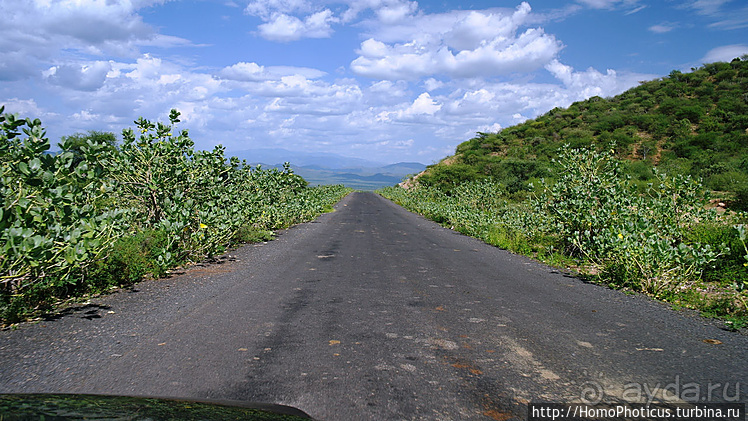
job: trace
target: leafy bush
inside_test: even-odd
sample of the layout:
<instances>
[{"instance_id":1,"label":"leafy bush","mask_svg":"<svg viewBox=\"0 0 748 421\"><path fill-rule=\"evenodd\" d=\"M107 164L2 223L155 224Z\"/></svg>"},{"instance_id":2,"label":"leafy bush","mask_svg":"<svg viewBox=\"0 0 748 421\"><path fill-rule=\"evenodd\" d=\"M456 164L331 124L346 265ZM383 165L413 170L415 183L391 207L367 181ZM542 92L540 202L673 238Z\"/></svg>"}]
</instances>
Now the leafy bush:
<instances>
[{"instance_id":1,"label":"leafy bush","mask_svg":"<svg viewBox=\"0 0 748 421\"><path fill-rule=\"evenodd\" d=\"M575 149L566 145L552 162L551 181L541 180L535 196L525 203L513 203L507 200L502 186L491 179L461 183L447 193L435 187L418 185L409 190L397 187L382 189L379 193L411 210L461 232L514 252L540 258L552 264L585 268L597 279L611 286L629 288L683 305L695 306L708 314L725 318L735 327L748 320L746 280L748 276L748 250L746 232L739 223L735 229L732 220L706 208L706 196L700 183L687 175L679 174L669 176L652 168L653 178L642 194L623 170L622 162L614 158L612 151L598 151L587 148ZM709 287L702 287L702 274Z\"/></svg>"},{"instance_id":2,"label":"leafy bush","mask_svg":"<svg viewBox=\"0 0 748 421\"><path fill-rule=\"evenodd\" d=\"M45 153L51 147L39 120L19 119L12 115L1 114L0 120L0 197L3 203L0 212L0 275L3 293L10 294L35 286L62 287L84 281L89 266L104 255L123 228L125 211L121 209L100 209L95 206L110 190L107 178L107 161L100 156L107 146L103 143L91 142L79 146L76 153L72 152L70 141L61 143L61 152L55 155Z\"/></svg>"},{"instance_id":3,"label":"leafy bush","mask_svg":"<svg viewBox=\"0 0 748 421\"><path fill-rule=\"evenodd\" d=\"M676 292L683 282L698 276L720 254L709 245L688 241L686 233L697 223L715 219L716 215L704 209L705 201L700 184L688 176L677 175L671 178L654 170L657 182L651 185L646 195L640 195L632 185L629 178L621 173L620 162L613 158L612 153L587 150L576 150L564 147L555 161L558 181L552 186L548 186L533 202L536 211L547 215L552 221L553 232L557 232L569 255L581 256L604 269L602 275L612 282L657 296Z\"/></svg>"},{"instance_id":4,"label":"leafy bush","mask_svg":"<svg viewBox=\"0 0 748 421\"><path fill-rule=\"evenodd\" d=\"M20 320L35 310L49 307L56 299L105 289L112 285L127 285L147 276L159 277L172 267L212 256L239 242L270 237L269 231L313 219L350 191L342 186L307 187L307 183L286 165L283 170L252 168L235 158L226 159L221 145L211 151L195 151L186 129L174 135L179 113L174 109L169 115L169 124L157 123L141 118L135 122L137 130L123 130L123 142L117 147L112 134L94 132L63 137L58 154L46 153L51 147L39 120L19 119L0 108L0 311L4 323Z\"/></svg>"},{"instance_id":5,"label":"leafy bush","mask_svg":"<svg viewBox=\"0 0 748 421\"><path fill-rule=\"evenodd\" d=\"M169 267L159 263L158 256L162 255L167 251L174 251L168 240L168 232L156 230L145 230L132 235L127 235L119 238L114 244L106 257L96 262L96 266L93 286L95 290L102 291L111 286L121 286L130 285L148 276L155 278L164 276Z\"/></svg>"}]
</instances>

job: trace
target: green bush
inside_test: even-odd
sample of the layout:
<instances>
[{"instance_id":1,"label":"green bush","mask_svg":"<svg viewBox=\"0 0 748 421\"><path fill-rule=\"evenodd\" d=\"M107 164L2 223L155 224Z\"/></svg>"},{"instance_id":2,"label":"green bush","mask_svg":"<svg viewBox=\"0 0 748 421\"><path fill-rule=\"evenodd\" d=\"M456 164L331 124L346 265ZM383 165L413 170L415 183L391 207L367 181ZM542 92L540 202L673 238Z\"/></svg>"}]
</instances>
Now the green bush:
<instances>
[{"instance_id":1,"label":"green bush","mask_svg":"<svg viewBox=\"0 0 748 421\"><path fill-rule=\"evenodd\" d=\"M557 182L550 186L533 201L536 211L551 218L553 231L557 232L569 255L582 257L603 269L601 274L607 282L643 291L656 296L672 294L687 280L699 277L704 268L715 260L721 251L713 249L710 245L688 240L687 233L694 224L715 219L715 213L704 210L705 200L701 184L687 176L668 177L655 171L657 183L651 185L646 195L640 195L621 170L620 162L614 159L611 153L588 150L576 150L564 147L556 160Z\"/></svg>"},{"instance_id":2,"label":"green bush","mask_svg":"<svg viewBox=\"0 0 748 421\"><path fill-rule=\"evenodd\" d=\"M593 268L591 277L611 286L639 291L686 306L695 306L708 314L725 318L737 327L748 317L746 280L748 276L748 238L727 219L705 208L707 198L700 183L686 175L668 176L648 166L640 168L652 171L653 179L642 192L633 184L612 152L564 146L553 163L551 181L540 180L534 197L526 203L509 202L502 185L491 179L460 184L445 192L433 186L419 185L409 190L391 186L378 192L384 196L443 225L510 251L536 257L555 265ZM703 293L696 286L707 281L717 292Z\"/></svg>"},{"instance_id":3,"label":"green bush","mask_svg":"<svg viewBox=\"0 0 748 421\"><path fill-rule=\"evenodd\" d=\"M533 248L530 243L529 240L523 232L515 228L504 225L494 225L489 228L486 239L487 243L518 254L527 255L531 255L533 251Z\"/></svg>"},{"instance_id":4,"label":"green bush","mask_svg":"<svg viewBox=\"0 0 748 421\"><path fill-rule=\"evenodd\" d=\"M114 243L107 257L97 262L95 271L93 275L95 291L102 291L111 286L123 286L130 285L146 277L158 278L164 276L169 267L159 263L158 256L162 255L167 252L174 252L173 245L168 242L169 233L159 230L146 230L121 237Z\"/></svg>"},{"instance_id":5,"label":"green bush","mask_svg":"<svg viewBox=\"0 0 748 421\"><path fill-rule=\"evenodd\" d=\"M275 237L272 231L258 229L247 225L243 225L238 229L233 238L233 242L238 244L247 243L252 243L268 241L272 240Z\"/></svg>"},{"instance_id":6,"label":"green bush","mask_svg":"<svg viewBox=\"0 0 748 421\"><path fill-rule=\"evenodd\" d=\"M186 129L174 135L179 113L172 109L168 124L151 122L143 118L136 120L137 130L124 129L122 144L116 145L114 135L98 132L63 137L58 154L47 153L50 145L40 121L17 118L0 108L0 309L3 324L13 322L50 306L62 298L104 290L110 286L132 284L145 276L162 277L169 268L213 256L240 242L270 238L269 231L310 220L326 210L351 190L341 186L307 187L307 183L286 165L282 170L253 168L233 157L227 160L221 145L210 151L196 151Z\"/></svg>"},{"instance_id":7,"label":"green bush","mask_svg":"<svg viewBox=\"0 0 748 421\"><path fill-rule=\"evenodd\" d=\"M748 289L748 269L745 265L748 261L745 257L747 253L744 244L745 238L741 239L740 231L730 224L712 222L698 224L689 231L688 236L690 241L697 242L710 245L713 249L723 249L723 254L704 270L703 278L707 281L733 287L739 291Z\"/></svg>"},{"instance_id":8,"label":"green bush","mask_svg":"<svg viewBox=\"0 0 748 421\"><path fill-rule=\"evenodd\" d=\"M74 144L70 141L64 141L58 154L47 154L50 144L39 120L19 119L12 115L2 113L4 107L0 107L0 197L2 204L0 211L0 293L13 295L26 290L64 287L79 284L92 263L103 256L123 230L127 210L102 208L97 206L112 191L108 176L109 164L106 155L110 148L107 144L90 141L83 145Z\"/></svg>"},{"instance_id":9,"label":"green bush","mask_svg":"<svg viewBox=\"0 0 748 421\"><path fill-rule=\"evenodd\" d=\"M731 204L731 208L736 210L743 211L748 211L748 183L737 186L733 202Z\"/></svg>"}]
</instances>

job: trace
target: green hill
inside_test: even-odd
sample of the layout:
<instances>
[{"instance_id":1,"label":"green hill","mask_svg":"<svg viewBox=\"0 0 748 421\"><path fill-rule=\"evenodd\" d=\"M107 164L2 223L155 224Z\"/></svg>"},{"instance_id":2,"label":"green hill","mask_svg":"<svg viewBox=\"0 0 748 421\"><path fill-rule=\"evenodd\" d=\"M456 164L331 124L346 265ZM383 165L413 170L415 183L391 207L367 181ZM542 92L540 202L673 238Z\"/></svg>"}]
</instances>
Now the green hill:
<instances>
[{"instance_id":1,"label":"green hill","mask_svg":"<svg viewBox=\"0 0 748 421\"><path fill-rule=\"evenodd\" d=\"M419 182L449 190L464 181L492 177L501 183L509 193L522 197L533 180L548 176L549 165L562 145L569 144L572 148L592 147L598 150L614 150L616 157L626 159L625 172L643 187L653 177L652 168L656 166L669 174L686 174L701 178L709 189L718 191L737 192L748 196L748 55L728 63L722 62L707 64L688 73L673 70L669 76L643 83L613 98L595 97L573 104L567 109L556 108L541 116L495 133L480 133L474 138L459 145L454 155L431 167L419 177Z\"/></svg>"}]
</instances>

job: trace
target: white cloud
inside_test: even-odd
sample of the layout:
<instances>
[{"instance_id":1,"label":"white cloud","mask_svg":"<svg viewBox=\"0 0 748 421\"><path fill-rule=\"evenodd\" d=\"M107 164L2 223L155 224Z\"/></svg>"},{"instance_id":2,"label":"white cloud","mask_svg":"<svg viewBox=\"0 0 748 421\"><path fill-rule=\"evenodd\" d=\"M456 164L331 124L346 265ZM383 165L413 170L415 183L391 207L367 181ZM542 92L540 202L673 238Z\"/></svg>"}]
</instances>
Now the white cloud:
<instances>
[{"instance_id":1,"label":"white cloud","mask_svg":"<svg viewBox=\"0 0 748 421\"><path fill-rule=\"evenodd\" d=\"M317 69L305 67L285 66L262 66L254 62L241 62L225 67L218 72L219 77L227 80L240 81L246 82L251 81L279 80L284 76L301 75L309 79L317 79L327 74Z\"/></svg>"},{"instance_id":2,"label":"white cloud","mask_svg":"<svg viewBox=\"0 0 748 421\"><path fill-rule=\"evenodd\" d=\"M463 50L455 53L446 46L428 46L413 42L389 46L371 39L363 42L358 52L360 56L351 63L351 69L359 75L377 78L411 80L427 76L442 74L460 78L497 76L517 72L529 72L541 67L556 56L561 47L554 37L544 33L542 29L529 29L516 38L509 40L498 38L484 43L472 50Z\"/></svg>"},{"instance_id":3,"label":"white cloud","mask_svg":"<svg viewBox=\"0 0 748 421\"><path fill-rule=\"evenodd\" d=\"M445 44L454 50L471 50L479 47L489 40L508 39L527 18L531 11L529 4L523 2L512 15L487 12L470 11L465 15L457 17L457 20L444 36Z\"/></svg>"},{"instance_id":4,"label":"white cloud","mask_svg":"<svg viewBox=\"0 0 748 421\"><path fill-rule=\"evenodd\" d=\"M111 123L115 123L118 121L116 117L111 115L104 115L96 113L91 110L85 109L75 113L71 116L74 122L82 127L92 128L96 128L102 124Z\"/></svg>"},{"instance_id":5,"label":"white cloud","mask_svg":"<svg viewBox=\"0 0 748 421\"><path fill-rule=\"evenodd\" d=\"M264 67L253 62L249 63L244 62L240 62L233 65L226 67L219 72L220 76L226 79L242 81L257 81L266 80L270 78Z\"/></svg>"},{"instance_id":6,"label":"white cloud","mask_svg":"<svg viewBox=\"0 0 748 421\"><path fill-rule=\"evenodd\" d=\"M402 3L398 3L387 5L376 10L376 15L380 21L386 24L392 24L400 22L411 17L417 9L418 5L416 2L404 2Z\"/></svg>"},{"instance_id":7,"label":"white cloud","mask_svg":"<svg viewBox=\"0 0 748 421\"><path fill-rule=\"evenodd\" d=\"M370 38L361 43L361 47L358 53L366 57L371 58L383 58L388 56L390 48L384 43Z\"/></svg>"},{"instance_id":8,"label":"white cloud","mask_svg":"<svg viewBox=\"0 0 748 421\"><path fill-rule=\"evenodd\" d=\"M51 67L45 74L48 81L53 84L72 89L83 91L95 91L102 87L106 79L107 75L112 70L110 62L99 61L87 64L68 64Z\"/></svg>"},{"instance_id":9,"label":"white cloud","mask_svg":"<svg viewBox=\"0 0 748 421\"><path fill-rule=\"evenodd\" d=\"M35 118L42 118L51 114L42 109L33 99L28 99L10 98L1 102L0 101L0 106L5 106L3 113L17 114L24 118L28 116L32 116Z\"/></svg>"},{"instance_id":10,"label":"white cloud","mask_svg":"<svg viewBox=\"0 0 748 421\"><path fill-rule=\"evenodd\" d=\"M414 80L422 77L440 74L461 78L488 77L518 72L526 72L540 68L554 58L561 49L561 44L551 35L546 34L541 28L532 28L518 34L517 30L527 19L530 13L530 6L524 2L512 13L493 11L471 11L432 15L420 15L411 19L407 25L398 25L383 28L376 34L387 41L370 38L361 43L357 58L351 64L351 70L360 75L369 77L396 80Z\"/></svg>"},{"instance_id":11,"label":"white cloud","mask_svg":"<svg viewBox=\"0 0 748 421\"><path fill-rule=\"evenodd\" d=\"M279 13L271 18L268 23L261 24L258 28L261 34L265 39L280 41L291 41L300 39L303 35L305 30L304 23L297 17Z\"/></svg>"},{"instance_id":12,"label":"white cloud","mask_svg":"<svg viewBox=\"0 0 748 421\"><path fill-rule=\"evenodd\" d=\"M481 89L467 91L459 98L452 101L448 106L449 113L452 115L482 114L486 110L493 107L496 100L496 93L490 91L484 88L479 88Z\"/></svg>"},{"instance_id":13,"label":"white cloud","mask_svg":"<svg viewBox=\"0 0 748 421\"><path fill-rule=\"evenodd\" d=\"M433 100L428 93L422 93L404 113L407 115L411 115L422 114L432 115L441 109L442 105Z\"/></svg>"},{"instance_id":14,"label":"white cloud","mask_svg":"<svg viewBox=\"0 0 748 421\"><path fill-rule=\"evenodd\" d=\"M464 77L489 76L514 72L527 72L537 69L555 57L560 49L560 45L552 35L546 35L542 29L528 29L508 45L503 39L496 39L484 44L474 50L464 50L451 57L445 56L446 66L450 74ZM442 49L439 53L446 53Z\"/></svg>"},{"instance_id":15,"label":"white cloud","mask_svg":"<svg viewBox=\"0 0 748 421\"><path fill-rule=\"evenodd\" d=\"M361 13L368 9L373 10L378 18L383 21L391 23L398 21L417 10L418 5L416 1L400 0L347 0L347 8L341 17L342 22L347 23L352 21L358 17Z\"/></svg>"},{"instance_id":16,"label":"white cloud","mask_svg":"<svg viewBox=\"0 0 748 421\"><path fill-rule=\"evenodd\" d=\"M628 11L623 14L626 15L631 15L637 13L642 10L647 8L649 6L643 5L638 7L637 7Z\"/></svg>"},{"instance_id":17,"label":"white cloud","mask_svg":"<svg viewBox=\"0 0 748 421\"><path fill-rule=\"evenodd\" d=\"M139 56L139 46L157 46L161 47L188 46L194 45L186 39L158 33L154 28L144 22L137 9L164 2L162 0L139 1L133 0L111 1L107 0L35 0L28 2L0 1L0 16L4 16L0 30L0 80L16 80L37 76L42 70L50 67L50 62L65 62L59 59L62 55L86 55L126 57L131 58ZM84 76L82 72L76 82L79 89L94 89L92 74ZM76 78L74 69L66 67L70 64L61 64L59 71L63 78Z\"/></svg>"},{"instance_id":18,"label":"white cloud","mask_svg":"<svg viewBox=\"0 0 748 421\"><path fill-rule=\"evenodd\" d=\"M587 98L593 96L606 96L606 92L614 92L617 82L616 71L608 69L605 75L591 68L584 72L575 72L571 66L565 65L556 60L546 66L547 70L567 87L576 91L580 98Z\"/></svg>"},{"instance_id":19,"label":"white cloud","mask_svg":"<svg viewBox=\"0 0 748 421\"><path fill-rule=\"evenodd\" d=\"M272 41L287 42L294 41L304 38L328 38L334 32L331 25L340 21L330 9L320 9L307 0L257 0L250 3L245 9L245 13L258 17L265 22L258 26L258 34L262 37Z\"/></svg>"},{"instance_id":20,"label":"white cloud","mask_svg":"<svg viewBox=\"0 0 748 421\"><path fill-rule=\"evenodd\" d=\"M732 0L694 0L686 3L686 6L697 11L697 13L704 15L713 15L719 13L721 10L723 5L730 2Z\"/></svg>"},{"instance_id":21,"label":"white cloud","mask_svg":"<svg viewBox=\"0 0 748 421\"><path fill-rule=\"evenodd\" d=\"M648 30L654 33L660 34L669 32L676 28L677 25L672 23L666 22L664 22L659 24L653 25L648 28Z\"/></svg>"},{"instance_id":22,"label":"white cloud","mask_svg":"<svg viewBox=\"0 0 748 421\"><path fill-rule=\"evenodd\" d=\"M501 130L502 129L502 125L498 123L493 123L495 124L488 125L484 125L477 127L476 132L489 133L495 133Z\"/></svg>"},{"instance_id":23,"label":"white cloud","mask_svg":"<svg viewBox=\"0 0 748 421\"><path fill-rule=\"evenodd\" d=\"M724 30L735 30L748 27L748 7L742 2L734 2L731 0L688 0L678 7L680 8L692 10L698 14L714 21L707 27ZM737 3L742 3L741 6L729 7Z\"/></svg>"},{"instance_id":24,"label":"white cloud","mask_svg":"<svg viewBox=\"0 0 748 421\"><path fill-rule=\"evenodd\" d=\"M441 81L437 80L433 78L428 78L428 79L424 81L424 85L427 91L433 91L438 89L444 86L445 84Z\"/></svg>"},{"instance_id":25,"label":"white cloud","mask_svg":"<svg viewBox=\"0 0 748 421\"><path fill-rule=\"evenodd\" d=\"M433 121L432 117L442 109L442 105L432 98L427 92L421 94L408 106L395 111L382 111L377 115L377 119L382 122L398 121L401 122L418 122L423 123Z\"/></svg>"},{"instance_id":26,"label":"white cloud","mask_svg":"<svg viewBox=\"0 0 748 421\"><path fill-rule=\"evenodd\" d=\"M299 12L303 13L311 11L312 8L311 3L305 0L256 0L249 3L245 9L245 13L268 20L276 13L287 14L295 13Z\"/></svg>"},{"instance_id":27,"label":"white cloud","mask_svg":"<svg viewBox=\"0 0 748 421\"><path fill-rule=\"evenodd\" d=\"M577 0L578 2L587 6L591 8L598 9L611 9L616 8L620 6L624 7L628 7L635 6L640 0ZM641 10L641 8L638 9Z\"/></svg>"},{"instance_id":28,"label":"white cloud","mask_svg":"<svg viewBox=\"0 0 748 421\"><path fill-rule=\"evenodd\" d=\"M735 58L748 54L748 45L742 44L736 44L734 45L728 45L715 48L709 51L701 60L702 63L708 63L720 61L728 62Z\"/></svg>"},{"instance_id":29,"label":"white cloud","mask_svg":"<svg viewBox=\"0 0 748 421\"><path fill-rule=\"evenodd\" d=\"M408 21L387 24L377 21L365 21L366 26L372 28L369 33L370 37L389 43L416 41L422 44L431 43L443 43L450 41L457 43L448 45L452 48L462 49L475 48L482 40L489 40L499 36L509 36L516 32L517 28L532 21L530 4L523 2L516 9L494 8L486 10L454 10L443 13L426 14L421 12ZM473 42L466 45L459 43L461 41ZM473 25L486 25L478 28Z\"/></svg>"},{"instance_id":30,"label":"white cloud","mask_svg":"<svg viewBox=\"0 0 748 421\"><path fill-rule=\"evenodd\" d=\"M709 25L710 28L713 28L727 30L734 30L748 27L748 7L743 7L742 9L735 10L718 17L719 20Z\"/></svg>"},{"instance_id":31,"label":"white cloud","mask_svg":"<svg viewBox=\"0 0 748 421\"><path fill-rule=\"evenodd\" d=\"M386 80L373 82L369 88L369 92L377 97L381 101L386 101L387 98L395 98L396 100L407 95L408 84L402 81L395 82Z\"/></svg>"},{"instance_id":32,"label":"white cloud","mask_svg":"<svg viewBox=\"0 0 748 421\"><path fill-rule=\"evenodd\" d=\"M258 26L259 31L261 36L269 40L285 42L294 41L303 38L325 38L330 36L333 31L330 24L338 21L329 9L326 9L308 16L303 21L297 17L280 13L274 14L267 23L262 24Z\"/></svg>"},{"instance_id":33,"label":"white cloud","mask_svg":"<svg viewBox=\"0 0 748 421\"><path fill-rule=\"evenodd\" d=\"M637 85L638 81L651 79L655 77L654 75L647 75L627 73L622 75L617 73L615 70L609 69L603 74L593 68L589 68L583 72L577 72L570 66L562 64L557 59L545 66L550 73L564 84L565 90L564 95L566 99L558 102L557 106L568 106L571 102L585 99L594 96L607 97L616 95L628 89Z\"/></svg>"}]
</instances>

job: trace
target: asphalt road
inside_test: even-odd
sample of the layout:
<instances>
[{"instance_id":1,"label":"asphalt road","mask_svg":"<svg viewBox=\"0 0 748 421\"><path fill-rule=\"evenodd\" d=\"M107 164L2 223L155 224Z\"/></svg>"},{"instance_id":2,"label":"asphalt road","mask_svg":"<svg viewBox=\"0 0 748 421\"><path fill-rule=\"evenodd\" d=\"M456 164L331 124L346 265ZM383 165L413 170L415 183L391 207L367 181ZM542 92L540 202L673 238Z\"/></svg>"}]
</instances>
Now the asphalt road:
<instances>
[{"instance_id":1,"label":"asphalt road","mask_svg":"<svg viewBox=\"0 0 748 421\"><path fill-rule=\"evenodd\" d=\"M488 420L525 419L527 401L635 400L666 388L684 400L748 401L748 336L724 331L695 315L673 311L661 303L592 285L543 265L484 244L434 224L371 193L354 193L341 201L334 212L281 233L276 241L242 247L221 263L193 268L170 278L138 284L135 289L98 298L55 319L0 332L0 392L69 392L184 397L257 401L295 406L321 420Z\"/></svg>"}]
</instances>

